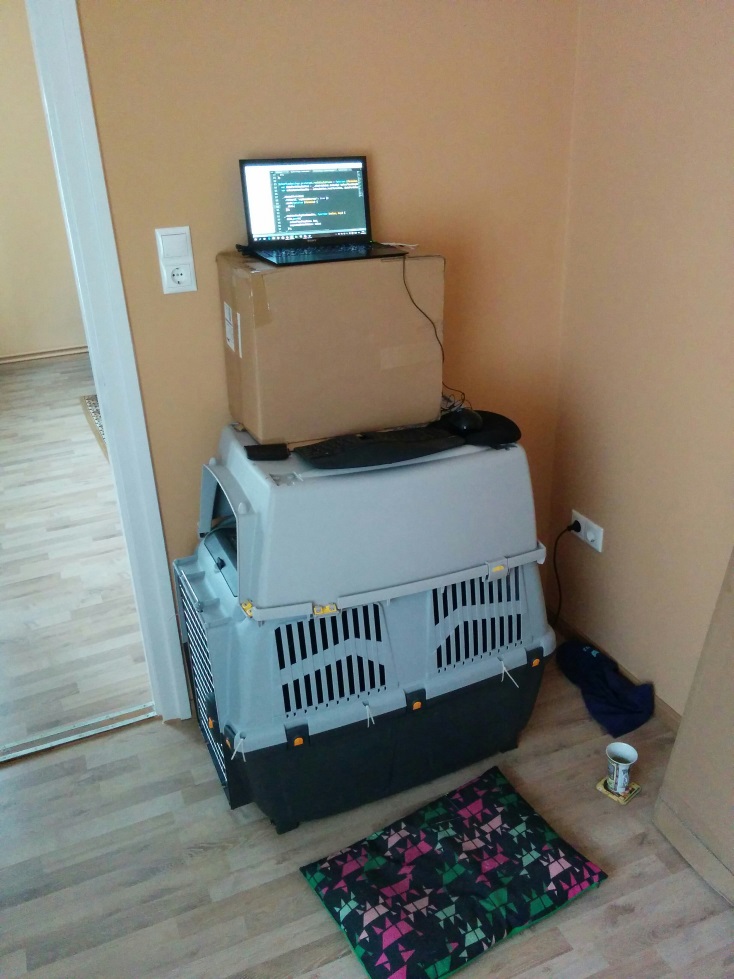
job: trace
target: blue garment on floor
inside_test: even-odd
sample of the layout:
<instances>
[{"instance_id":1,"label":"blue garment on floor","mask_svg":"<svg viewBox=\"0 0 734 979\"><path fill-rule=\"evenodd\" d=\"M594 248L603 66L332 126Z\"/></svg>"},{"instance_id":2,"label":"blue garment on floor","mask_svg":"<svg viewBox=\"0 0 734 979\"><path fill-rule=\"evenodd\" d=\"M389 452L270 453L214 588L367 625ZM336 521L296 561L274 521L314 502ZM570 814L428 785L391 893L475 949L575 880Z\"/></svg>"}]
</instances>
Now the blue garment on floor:
<instances>
[{"instance_id":1,"label":"blue garment on floor","mask_svg":"<svg viewBox=\"0 0 734 979\"><path fill-rule=\"evenodd\" d=\"M650 683L636 685L620 673L618 666L610 657L588 645L576 640L568 640L560 645L556 651L557 662L564 675L581 689L583 699L590 714L612 737L619 737L639 727L652 716L654 709L654 688Z\"/></svg>"}]
</instances>

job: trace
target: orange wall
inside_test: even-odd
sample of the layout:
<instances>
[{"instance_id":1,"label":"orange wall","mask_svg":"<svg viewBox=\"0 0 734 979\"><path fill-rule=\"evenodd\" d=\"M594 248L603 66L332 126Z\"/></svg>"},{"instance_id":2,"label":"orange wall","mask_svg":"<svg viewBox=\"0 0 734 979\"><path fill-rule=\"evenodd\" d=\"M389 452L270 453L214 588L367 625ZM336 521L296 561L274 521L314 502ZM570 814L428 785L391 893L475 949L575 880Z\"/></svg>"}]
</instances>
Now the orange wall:
<instances>
[{"instance_id":1,"label":"orange wall","mask_svg":"<svg viewBox=\"0 0 734 979\"><path fill-rule=\"evenodd\" d=\"M601 556L573 538L559 545L564 584L564 617L614 656L637 677L655 681L658 694L679 713L683 709L734 540L732 433L734 429L734 294L732 286L732 183L734 79L730 60L734 5L711 2L643 3L620 0L614 3L582 3L573 144L565 306L553 514L555 527L565 526L573 506L605 528L604 551Z\"/></svg>"},{"instance_id":2,"label":"orange wall","mask_svg":"<svg viewBox=\"0 0 734 979\"><path fill-rule=\"evenodd\" d=\"M4 0L0 5L0 133L4 134L0 156L0 301L0 358L11 358L86 345L45 122L23 0Z\"/></svg>"},{"instance_id":3,"label":"orange wall","mask_svg":"<svg viewBox=\"0 0 734 979\"><path fill-rule=\"evenodd\" d=\"M200 467L214 452L220 429L228 420L215 255L245 238L237 161L243 156L363 152L369 157L375 236L418 243L447 257L446 381L464 388L474 404L514 416L523 430L536 486L541 533L545 534L550 496L559 334L561 254L572 85L575 8L572 3L494 2L294 0L245 3L240 0L148 0L144 3L80 0L79 7L103 157L170 556L188 555L195 543ZM156 261L153 228L190 225L200 291L164 297Z\"/></svg>"},{"instance_id":4,"label":"orange wall","mask_svg":"<svg viewBox=\"0 0 734 979\"><path fill-rule=\"evenodd\" d=\"M376 237L420 243L447 256L446 382L464 388L475 405L505 412L518 420L533 471L540 537L550 544L575 507L605 527L605 552L600 556L573 539L563 540L564 616L682 712L732 543L730 224L726 222L731 154L731 79L722 39L731 35L734 6L717 2L638 3L387 0L175 1L78 0L85 46L169 552L180 557L194 548L200 464L211 455L227 413L214 255L244 238L237 160L242 156L361 151L370 157ZM156 263L153 228L191 225L199 293L163 297Z\"/></svg>"}]
</instances>

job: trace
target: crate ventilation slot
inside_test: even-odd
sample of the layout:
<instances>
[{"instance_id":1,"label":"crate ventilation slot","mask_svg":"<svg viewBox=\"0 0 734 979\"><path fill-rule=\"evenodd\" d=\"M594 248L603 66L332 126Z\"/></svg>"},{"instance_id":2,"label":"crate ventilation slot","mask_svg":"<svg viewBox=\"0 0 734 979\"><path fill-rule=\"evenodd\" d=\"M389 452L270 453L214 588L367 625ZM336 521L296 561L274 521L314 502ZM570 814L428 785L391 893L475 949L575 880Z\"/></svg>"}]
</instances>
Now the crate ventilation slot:
<instances>
[{"instance_id":1,"label":"crate ventilation slot","mask_svg":"<svg viewBox=\"0 0 734 979\"><path fill-rule=\"evenodd\" d=\"M284 710L287 716L292 717L333 704L363 697L387 688L387 652L384 648L380 605L373 604L347 610L327 618L302 620L277 627L274 632L275 646L280 674Z\"/></svg>"},{"instance_id":2,"label":"crate ventilation slot","mask_svg":"<svg viewBox=\"0 0 734 979\"><path fill-rule=\"evenodd\" d=\"M208 726L208 705L215 702L214 687L208 641L204 623L196 608L196 599L184 577L178 576L184 619L184 625L189 651L189 660L193 676L193 688L198 722L206 741L218 772L222 784L226 784L225 760L222 746Z\"/></svg>"},{"instance_id":3,"label":"crate ventilation slot","mask_svg":"<svg viewBox=\"0 0 734 979\"><path fill-rule=\"evenodd\" d=\"M514 568L504 577L488 581L483 578L475 578L432 590L433 617L436 639L436 668L440 672L520 646L523 638L523 616L527 609L524 581L519 568Z\"/></svg>"}]
</instances>

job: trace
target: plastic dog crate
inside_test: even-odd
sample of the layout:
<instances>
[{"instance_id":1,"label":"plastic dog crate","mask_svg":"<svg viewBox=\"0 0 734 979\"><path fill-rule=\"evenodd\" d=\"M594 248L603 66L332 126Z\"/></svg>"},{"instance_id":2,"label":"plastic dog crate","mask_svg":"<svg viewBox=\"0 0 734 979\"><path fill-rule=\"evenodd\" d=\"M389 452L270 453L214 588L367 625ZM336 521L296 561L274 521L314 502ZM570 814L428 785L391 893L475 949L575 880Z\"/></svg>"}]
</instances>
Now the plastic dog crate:
<instances>
[{"instance_id":1,"label":"plastic dog crate","mask_svg":"<svg viewBox=\"0 0 734 979\"><path fill-rule=\"evenodd\" d=\"M199 544L193 556L174 562L182 632L199 722L232 807L254 800L282 832L306 820L347 809L433 778L515 745L535 702L545 660L555 641L547 624L538 570L546 552L537 542L527 459L519 446L498 450L468 446L405 463L371 469L332 471L315 470L294 456L280 462L251 462L245 454L250 437L229 427L222 435L218 457L203 468Z\"/></svg>"}]
</instances>

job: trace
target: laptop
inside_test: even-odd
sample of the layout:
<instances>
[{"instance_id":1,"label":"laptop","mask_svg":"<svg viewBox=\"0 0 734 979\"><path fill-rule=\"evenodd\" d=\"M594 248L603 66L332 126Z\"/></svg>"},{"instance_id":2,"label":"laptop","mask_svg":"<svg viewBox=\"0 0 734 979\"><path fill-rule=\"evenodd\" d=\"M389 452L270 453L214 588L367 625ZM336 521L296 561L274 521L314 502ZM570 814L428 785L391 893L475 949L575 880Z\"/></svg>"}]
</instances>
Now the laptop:
<instances>
[{"instance_id":1,"label":"laptop","mask_svg":"<svg viewBox=\"0 0 734 979\"><path fill-rule=\"evenodd\" d=\"M371 235L366 158L361 156L295 159L240 160L240 169L249 247L240 249L276 265L291 265L388 257L407 254L408 249L372 242Z\"/></svg>"}]
</instances>

